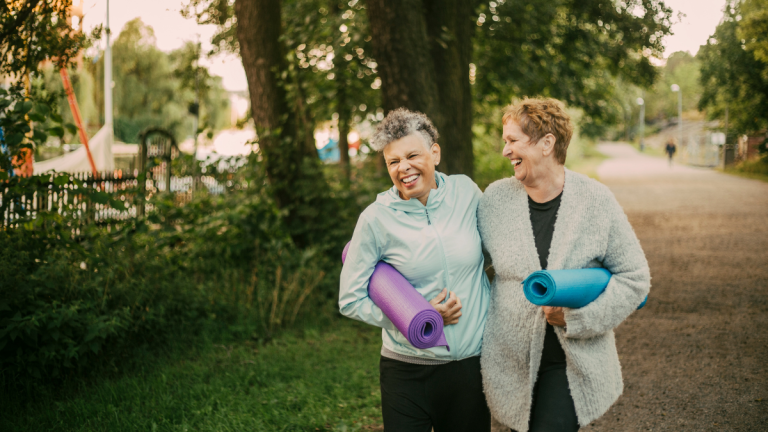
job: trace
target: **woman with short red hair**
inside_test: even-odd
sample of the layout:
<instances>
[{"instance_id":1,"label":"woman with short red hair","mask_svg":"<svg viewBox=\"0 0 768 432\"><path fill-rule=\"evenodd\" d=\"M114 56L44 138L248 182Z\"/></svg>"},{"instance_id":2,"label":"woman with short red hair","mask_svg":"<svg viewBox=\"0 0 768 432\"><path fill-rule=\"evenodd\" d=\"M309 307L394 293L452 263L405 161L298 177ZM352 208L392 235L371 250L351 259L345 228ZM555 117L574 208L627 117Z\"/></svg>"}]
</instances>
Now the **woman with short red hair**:
<instances>
[{"instance_id":1,"label":"woman with short red hair","mask_svg":"<svg viewBox=\"0 0 768 432\"><path fill-rule=\"evenodd\" d=\"M496 276L492 283L490 308L484 335L481 362L485 394L492 414L498 421L518 432L573 432L604 414L622 393L623 385L613 330L630 315L647 296L650 286L650 273L643 251L622 209L608 188L598 182L563 167L573 128L569 117L561 103L553 99L526 99L506 109L503 118L504 155L514 166L514 177L495 182L486 189L478 209L478 223L484 246L491 255ZM613 274L606 289L595 301L579 309L535 306L526 300L520 283L531 273L544 269L578 269L603 267Z\"/></svg>"}]
</instances>

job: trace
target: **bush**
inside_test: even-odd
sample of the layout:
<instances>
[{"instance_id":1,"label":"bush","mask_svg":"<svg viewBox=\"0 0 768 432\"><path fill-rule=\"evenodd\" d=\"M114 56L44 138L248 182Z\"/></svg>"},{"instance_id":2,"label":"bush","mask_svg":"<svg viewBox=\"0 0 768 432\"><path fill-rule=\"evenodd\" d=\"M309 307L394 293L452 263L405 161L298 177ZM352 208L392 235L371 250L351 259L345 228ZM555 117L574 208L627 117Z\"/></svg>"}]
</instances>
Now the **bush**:
<instances>
[{"instance_id":1,"label":"bush","mask_svg":"<svg viewBox=\"0 0 768 432\"><path fill-rule=\"evenodd\" d=\"M335 291L335 281L329 281L328 273L337 274L339 265L309 249L300 250L294 246L282 225L281 214L263 191L250 190L217 196L202 194L183 207L176 207L162 196L154 201L156 211L143 220L135 220L117 230L90 228L74 243L40 242L40 230L23 229L0 231L0 368L6 376L22 381L53 377L86 370L96 365L114 362L137 346L154 346L173 336L196 334L205 329L222 329L234 336L269 336L284 327L301 323L305 318L317 319L317 310L305 315L308 304L320 305L323 313L331 311L325 294Z\"/></svg>"}]
</instances>

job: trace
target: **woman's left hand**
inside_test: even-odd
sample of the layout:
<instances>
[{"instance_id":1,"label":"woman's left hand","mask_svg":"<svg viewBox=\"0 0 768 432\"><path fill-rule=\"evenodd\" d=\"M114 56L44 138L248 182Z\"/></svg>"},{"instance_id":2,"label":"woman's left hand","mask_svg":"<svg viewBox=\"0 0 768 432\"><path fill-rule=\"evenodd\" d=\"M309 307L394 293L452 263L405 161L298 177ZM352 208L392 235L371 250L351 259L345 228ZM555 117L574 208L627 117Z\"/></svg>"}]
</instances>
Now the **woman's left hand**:
<instances>
[{"instance_id":1,"label":"woman's left hand","mask_svg":"<svg viewBox=\"0 0 768 432\"><path fill-rule=\"evenodd\" d=\"M562 307L558 307L542 306L544 312L548 323L554 326L564 327L566 326L563 309Z\"/></svg>"}]
</instances>

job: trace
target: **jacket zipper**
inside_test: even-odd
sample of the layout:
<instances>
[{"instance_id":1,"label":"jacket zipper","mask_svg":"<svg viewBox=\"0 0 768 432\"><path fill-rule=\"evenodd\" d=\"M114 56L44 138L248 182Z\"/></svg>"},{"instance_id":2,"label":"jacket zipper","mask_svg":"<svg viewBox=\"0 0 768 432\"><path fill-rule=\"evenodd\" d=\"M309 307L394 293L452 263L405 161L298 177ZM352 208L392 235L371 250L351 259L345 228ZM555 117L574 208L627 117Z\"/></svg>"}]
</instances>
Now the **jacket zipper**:
<instances>
[{"instance_id":1,"label":"jacket zipper","mask_svg":"<svg viewBox=\"0 0 768 432\"><path fill-rule=\"evenodd\" d=\"M444 275L445 288L448 288L449 282L449 275L447 262L443 243L439 233L436 227L431 224L431 218L430 220L428 209L425 208L425 213L428 221L428 225L432 227L435 233L441 252L441 261L443 265ZM452 357L456 357L458 355L458 351L455 350L450 352ZM447 294L444 303L449 298ZM447 291L450 293L450 290Z\"/></svg>"}]
</instances>

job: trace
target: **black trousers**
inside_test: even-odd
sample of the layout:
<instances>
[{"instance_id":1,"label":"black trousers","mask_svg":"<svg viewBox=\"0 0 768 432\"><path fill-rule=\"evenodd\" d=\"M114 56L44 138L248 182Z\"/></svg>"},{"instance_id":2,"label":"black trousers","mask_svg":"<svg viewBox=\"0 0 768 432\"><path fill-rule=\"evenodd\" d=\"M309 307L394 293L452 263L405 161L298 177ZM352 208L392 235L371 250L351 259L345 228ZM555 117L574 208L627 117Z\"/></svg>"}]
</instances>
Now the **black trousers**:
<instances>
[{"instance_id":1,"label":"black trousers","mask_svg":"<svg viewBox=\"0 0 768 432\"><path fill-rule=\"evenodd\" d=\"M441 365L431 366L412 364L382 357L380 361L380 379L384 428L388 432L430 432L434 427L434 432L483 432L490 431L490 414L483 391L479 357L474 357Z\"/></svg>"},{"instance_id":2,"label":"black trousers","mask_svg":"<svg viewBox=\"0 0 768 432\"><path fill-rule=\"evenodd\" d=\"M533 394L533 398L529 423L529 432L577 432L579 427L574 404L569 387L566 372L566 357L552 326L547 323L547 328L541 362Z\"/></svg>"}]
</instances>

